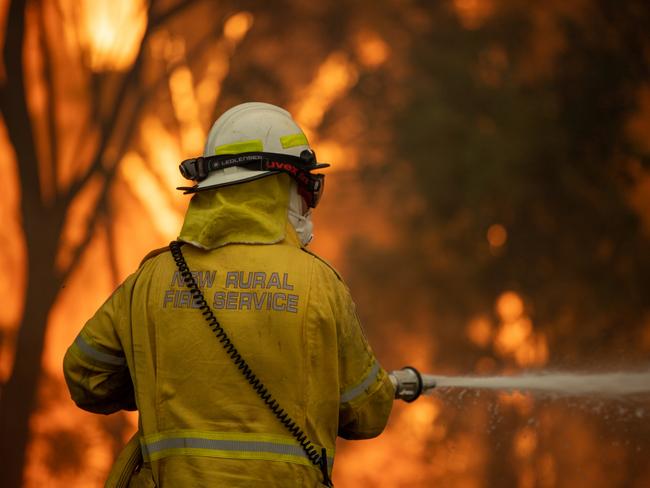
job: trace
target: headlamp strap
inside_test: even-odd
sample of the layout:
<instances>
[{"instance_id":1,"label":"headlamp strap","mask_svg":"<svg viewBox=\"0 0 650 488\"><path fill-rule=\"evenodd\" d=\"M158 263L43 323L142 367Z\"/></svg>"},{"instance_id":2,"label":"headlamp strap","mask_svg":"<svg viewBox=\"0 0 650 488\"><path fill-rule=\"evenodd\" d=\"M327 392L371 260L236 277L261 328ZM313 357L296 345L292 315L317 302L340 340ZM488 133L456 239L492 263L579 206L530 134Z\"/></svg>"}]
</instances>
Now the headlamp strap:
<instances>
[{"instance_id":1,"label":"headlamp strap","mask_svg":"<svg viewBox=\"0 0 650 488\"><path fill-rule=\"evenodd\" d=\"M309 170L304 168L305 162L302 158L285 154L263 153L248 153L239 155L222 155L193 158L183 161L180 166L180 170L184 178L202 182L211 172L232 167L243 167L250 170L283 172L288 174L311 190L318 190L319 181L312 178Z\"/></svg>"},{"instance_id":2,"label":"headlamp strap","mask_svg":"<svg viewBox=\"0 0 650 488\"><path fill-rule=\"evenodd\" d=\"M211 172L237 166L256 166L261 167L264 157L258 154L243 154L245 155L227 157L221 156L215 156L199 157L186 160L181 163L180 168L181 173L185 178L197 181L201 181L207 177Z\"/></svg>"}]
</instances>

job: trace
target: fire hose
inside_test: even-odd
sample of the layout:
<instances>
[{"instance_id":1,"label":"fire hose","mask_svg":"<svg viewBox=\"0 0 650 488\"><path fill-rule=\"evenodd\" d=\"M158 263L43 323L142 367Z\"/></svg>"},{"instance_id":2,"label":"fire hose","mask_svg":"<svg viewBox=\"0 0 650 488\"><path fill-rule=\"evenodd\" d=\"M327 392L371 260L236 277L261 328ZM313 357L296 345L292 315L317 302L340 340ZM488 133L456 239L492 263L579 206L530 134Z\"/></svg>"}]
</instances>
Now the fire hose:
<instances>
[{"instance_id":1,"label":"fire hose","mask_svg":"<svg viewBox=\"0 0 650 488\"><path fill-rule=\"evenodd\" d=\"M436 387L436 381L433 375L421 374L418 370L413 367L408 366L401 369L390 372L389 377L395 389L395 398L400 399L408 403L415 401L421 394Z\"/></svg>"}]
</instances>

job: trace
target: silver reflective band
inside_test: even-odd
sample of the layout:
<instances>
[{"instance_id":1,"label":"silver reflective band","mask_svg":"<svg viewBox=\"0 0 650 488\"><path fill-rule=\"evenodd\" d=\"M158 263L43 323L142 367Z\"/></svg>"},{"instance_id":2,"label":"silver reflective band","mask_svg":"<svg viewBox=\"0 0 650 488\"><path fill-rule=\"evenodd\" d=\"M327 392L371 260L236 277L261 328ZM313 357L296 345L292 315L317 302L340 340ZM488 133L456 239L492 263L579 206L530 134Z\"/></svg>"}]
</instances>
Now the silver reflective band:
<instances>
[{"instance_id":1,"label":"silver reflective band","mask_svg":"<svg viewBox=\"0 0 650 488\"><path fill-rule=\"evenodd\" d=\"M110 354L97 350L90 346L82 337L80 333L75 340L75 343L84 354L91 358L104 363L112 365L122 366L126 364L126 359L123 357Z\"/></svg>"},{"instance_id":2,"label":"silver reflective band","mask_svg":"<svg viewBox=\"0 0 650 488\"><path fill-rule=\"evenodd\" d=\"M230 451L264 452L269 453L306 457L305 452L298 446L267 442L207 439L199 438L172 438L156 441L146 445L146 449L149 455L159 451L168 449L189 448Z\"/></svg>"},{"instance_id":3,"label":"silver reflective band","mask_svg":"<svg viewBox=\"0 0 650 488\"><path fill-rule=\"evenodd\" d=\"M265 441L251 441L227 439L211 439L195 437L174 437L155 441L147 443L142 441L143 456L145 460L164 458L174 453L168 453L156 454L164 451L176 449L199 449L211 451L224 451L241 454L267 454L298 457L304 459L305 464L311 464L304 451L299 445L291 444L277 443ZM328 455L328 464L331 468L334 458Z\"/></svg>"},{"instance_id":4,"label":"silver reflective band","mask_svg":"<svg viewBox=\"0 0 650 488\"><path fill-rule=\"evenodd\" d=\"M347 390L341 395L340 399L341 403L349 402L363 393L376 379L380 368L379 363L375 361L370 371L363 381L357 385Z\"/></svg>"}]
</instances>

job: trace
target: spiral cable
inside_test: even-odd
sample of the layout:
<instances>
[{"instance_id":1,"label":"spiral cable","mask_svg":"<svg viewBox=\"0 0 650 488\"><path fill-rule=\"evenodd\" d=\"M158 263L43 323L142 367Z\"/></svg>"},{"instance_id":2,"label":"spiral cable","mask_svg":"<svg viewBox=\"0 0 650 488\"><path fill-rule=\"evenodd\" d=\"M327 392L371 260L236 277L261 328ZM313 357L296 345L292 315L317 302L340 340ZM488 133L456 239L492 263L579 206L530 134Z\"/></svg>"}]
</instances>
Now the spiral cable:
<instances>
[{"instance_id":1,"label":"spiral cable","mask_svg":"<svg viewBox=\"0 0 650 488\"><path fill-rule=\"evenodd\" d=\"M323 476L323 485L333 487L328 473L326 449L323 447L320 455L317 450L304 432L280 405L257 376L253 372L248 364L238 351L226 332L218 321L214 313L197 284L184 258L181 248L183 242L172 241L169 246L174 260L186 286L190 289L195 304L201 312L210 328L238 369L256 393L270 409L274 415L298 442L311 462L320 469Z\"/></svg>"}]
</instances>

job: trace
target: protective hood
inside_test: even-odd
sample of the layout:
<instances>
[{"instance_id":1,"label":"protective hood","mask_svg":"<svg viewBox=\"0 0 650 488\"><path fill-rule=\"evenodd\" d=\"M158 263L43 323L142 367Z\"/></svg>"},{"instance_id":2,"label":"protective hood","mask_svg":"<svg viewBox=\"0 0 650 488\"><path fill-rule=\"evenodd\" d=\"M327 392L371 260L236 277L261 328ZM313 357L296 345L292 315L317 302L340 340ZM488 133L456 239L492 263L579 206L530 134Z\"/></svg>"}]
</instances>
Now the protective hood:
<instances>
[{"instance_id":1,"label":"protective hood","mask_svg":"<svg viewBox=\"0 0 650 488\"><path fill-rule=\"evenodd\" d=\"M196 193L191 199L180 235L178 239L199 247L210 250L234 243L253 244L271 244L283 241L287 231L287 211L289 203L290 177L286 175L275 175L239 184Z\"/></svg>"}]
</instances>

